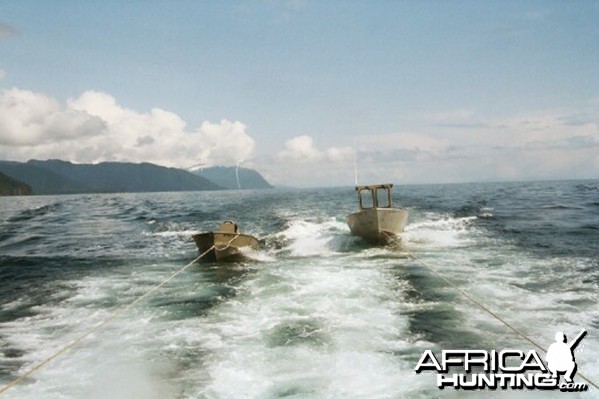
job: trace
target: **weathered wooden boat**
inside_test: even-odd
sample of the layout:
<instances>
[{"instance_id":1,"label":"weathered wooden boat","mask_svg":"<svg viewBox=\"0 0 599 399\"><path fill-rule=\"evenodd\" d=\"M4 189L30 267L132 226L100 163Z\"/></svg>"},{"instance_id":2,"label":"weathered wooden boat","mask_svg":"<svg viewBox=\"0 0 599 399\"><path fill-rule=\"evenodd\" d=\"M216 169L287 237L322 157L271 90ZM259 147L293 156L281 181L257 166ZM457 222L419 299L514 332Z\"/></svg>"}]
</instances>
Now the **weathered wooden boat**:
<instances>
[{"instance_id":1,"label":"weathered wooden boat","mask_svg":"<svg viewBox=\"0 0 599 399\"><path fill-rule=\"evenodd\" d=\"M398 239L400 234L404 231L408 216L408 211L404 209L394 208L392 202L391 190L394 184L382 184L378 185L370 185L356 186L356 190L359 198L359 211L348 216L347 220L351 233L368 241L377 243L393 241Z\"/></svg>"},{"instance_id":2,"label":"weathered wooden boat","mask_svg":"<svg viewBox=\"0 0 599 399\"><path fill-rule=\"evenodd\" d=\"M207 251L210 251L201 259L207 261L214 261L235 260L243 257L243 249L259 249L259 241L254 237L250 235L240 233L238 225L234 221L226 220L220 226L218 231L202 233L193 235L193 238L198 249L201 254Z\"/></svg>"}]
</instances>

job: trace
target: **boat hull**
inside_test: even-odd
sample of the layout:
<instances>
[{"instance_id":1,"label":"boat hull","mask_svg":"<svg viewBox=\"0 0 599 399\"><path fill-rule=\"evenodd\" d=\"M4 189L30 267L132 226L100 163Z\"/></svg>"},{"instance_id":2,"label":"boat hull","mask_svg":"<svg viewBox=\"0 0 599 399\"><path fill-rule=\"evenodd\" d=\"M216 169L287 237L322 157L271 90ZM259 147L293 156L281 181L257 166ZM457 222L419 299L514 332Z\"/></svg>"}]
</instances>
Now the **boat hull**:
<instances>
[{"instance_id":1,"label":"boat hull","mask_svg":"<svg viewBox=\"0 0 599 399\"><path fill-rule=\"evenodd\" d=\"M349 215L347 219L348 225L352 234L372 242L386 242L397 239L404 230L407 221L408 211L403 209L389 208L368 208Z\"/></svg>"},{"instance_id":2,"label":"boat hull","mask_svg":"<svg viewBox=\"0 0 599 399\"><path fill-rule=\"evenodd\" d=\"M231 232L208 232L194 235L193 239L200 253L202 254L209 251L202 259L206 261L215 261L236 260L243 257L242 248L259 249L259 242L255 237L245 234L239 234Z\"/></svg>"}]
</instances>

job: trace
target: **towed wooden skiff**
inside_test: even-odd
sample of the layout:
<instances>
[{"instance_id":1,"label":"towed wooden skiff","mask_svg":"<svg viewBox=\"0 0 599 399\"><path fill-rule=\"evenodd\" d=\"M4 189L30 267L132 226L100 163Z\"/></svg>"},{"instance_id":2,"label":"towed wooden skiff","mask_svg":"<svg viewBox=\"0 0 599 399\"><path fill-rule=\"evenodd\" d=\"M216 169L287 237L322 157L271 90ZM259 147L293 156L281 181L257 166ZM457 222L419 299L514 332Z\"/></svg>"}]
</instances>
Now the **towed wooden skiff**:
<instances>
[{"instance_id":1,"label":"towed wooden skiff","mask_svg":"<svg viewBox=\"0 0 599 399\"><path fill-rule=\"evenodd\" d=\"M200 254L210 250L202 259L208 261L216 261L235 260L243 257L242 249L246 248L259 249L259 241L254 237L250 235L240 233L238 225L234 222L230 220L226 220L220 226L218 231L203 233L192 235Z\"/></svg>"}]
</instances>

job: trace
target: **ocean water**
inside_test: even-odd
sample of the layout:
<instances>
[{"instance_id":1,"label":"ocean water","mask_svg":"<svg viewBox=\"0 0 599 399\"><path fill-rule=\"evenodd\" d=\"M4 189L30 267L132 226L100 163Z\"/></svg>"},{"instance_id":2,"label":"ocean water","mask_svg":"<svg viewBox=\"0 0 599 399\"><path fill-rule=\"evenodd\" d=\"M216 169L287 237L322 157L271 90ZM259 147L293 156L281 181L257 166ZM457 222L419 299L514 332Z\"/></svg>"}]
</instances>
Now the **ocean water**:
<instances>
[{"instance_id":1,"label":"ocean water","mask_svg":"<svg viewBox=\"0 0 599 399\"><path fill-rule=\"evenodd\" d=\"M424 349L536 349L474 304L408 254L426 263L546 348L559 330L572 337L584 328L589 332L575 351L579 372L599 382L599 180L581 181L413 186L395 186L395 204L410 209L409 222L400 247L372 247L350 235L344 217L358 206L353 188L288 190L0 197L0 386L5 385L165 279L198 255L191 237L194 232L214 230L223 219L235 219L243 231L259 236L264 247L242 263L194 265L155 293L0 397L19 398L356 398L561 397L566 393L537 391L472 391L438 390L433 373L416 374L413 369ZM587 393L567 393L572 397L599 397L599 392L591 386Z\"/></svg>"}]
</instances>

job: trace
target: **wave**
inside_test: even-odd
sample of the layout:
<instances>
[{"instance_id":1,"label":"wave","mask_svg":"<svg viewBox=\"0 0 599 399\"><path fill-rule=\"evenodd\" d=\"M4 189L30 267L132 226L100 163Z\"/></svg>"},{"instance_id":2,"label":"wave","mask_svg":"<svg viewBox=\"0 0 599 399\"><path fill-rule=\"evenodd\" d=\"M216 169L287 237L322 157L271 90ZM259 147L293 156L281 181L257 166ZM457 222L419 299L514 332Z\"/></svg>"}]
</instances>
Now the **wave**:
<instances>
[{"instance_id":1,"label":"wave","mask_svg":"<svg viewBox=\"0 0 599 399\"><path fill-rule=\"evenodd\" d=\"M29 221L36 218L55 212L64 206L68 201L60 201L54 203L34 208L22 210L17 215L10 217L7 221L10 223L16 223Z\"/></svg>"},{"instance_id":2,"label":"wave","mask_svg":"<svg viewBox=\"0 0 599 399\"><path fill-rule=\"evenodd\" d=\"M285 252L294 257L299 257L330 256L342 251L348 247L354 240L349 234L349 229L346 224L339 221L335 218L331 218L321 221L312 221L298 218L289 220L285 229L281 232L272 234L266 238L266 242L275 244L274 252Z\"/></svg>"},{"instance_id":3,"label":"wave","mask_svg":"<svg viewBox=\"0 0 599 399\"><path fill-rule=\"evenodd\" d=\"M433 214L427 214L425 220L408 224L402 236L406 244L414 244L419 246L436 247L440 248L465 246L471 244L474 239L473 234L475 231L474 223L478 218L477 216L457 217L444 216Z\"/></svg>"}]
</instances>

